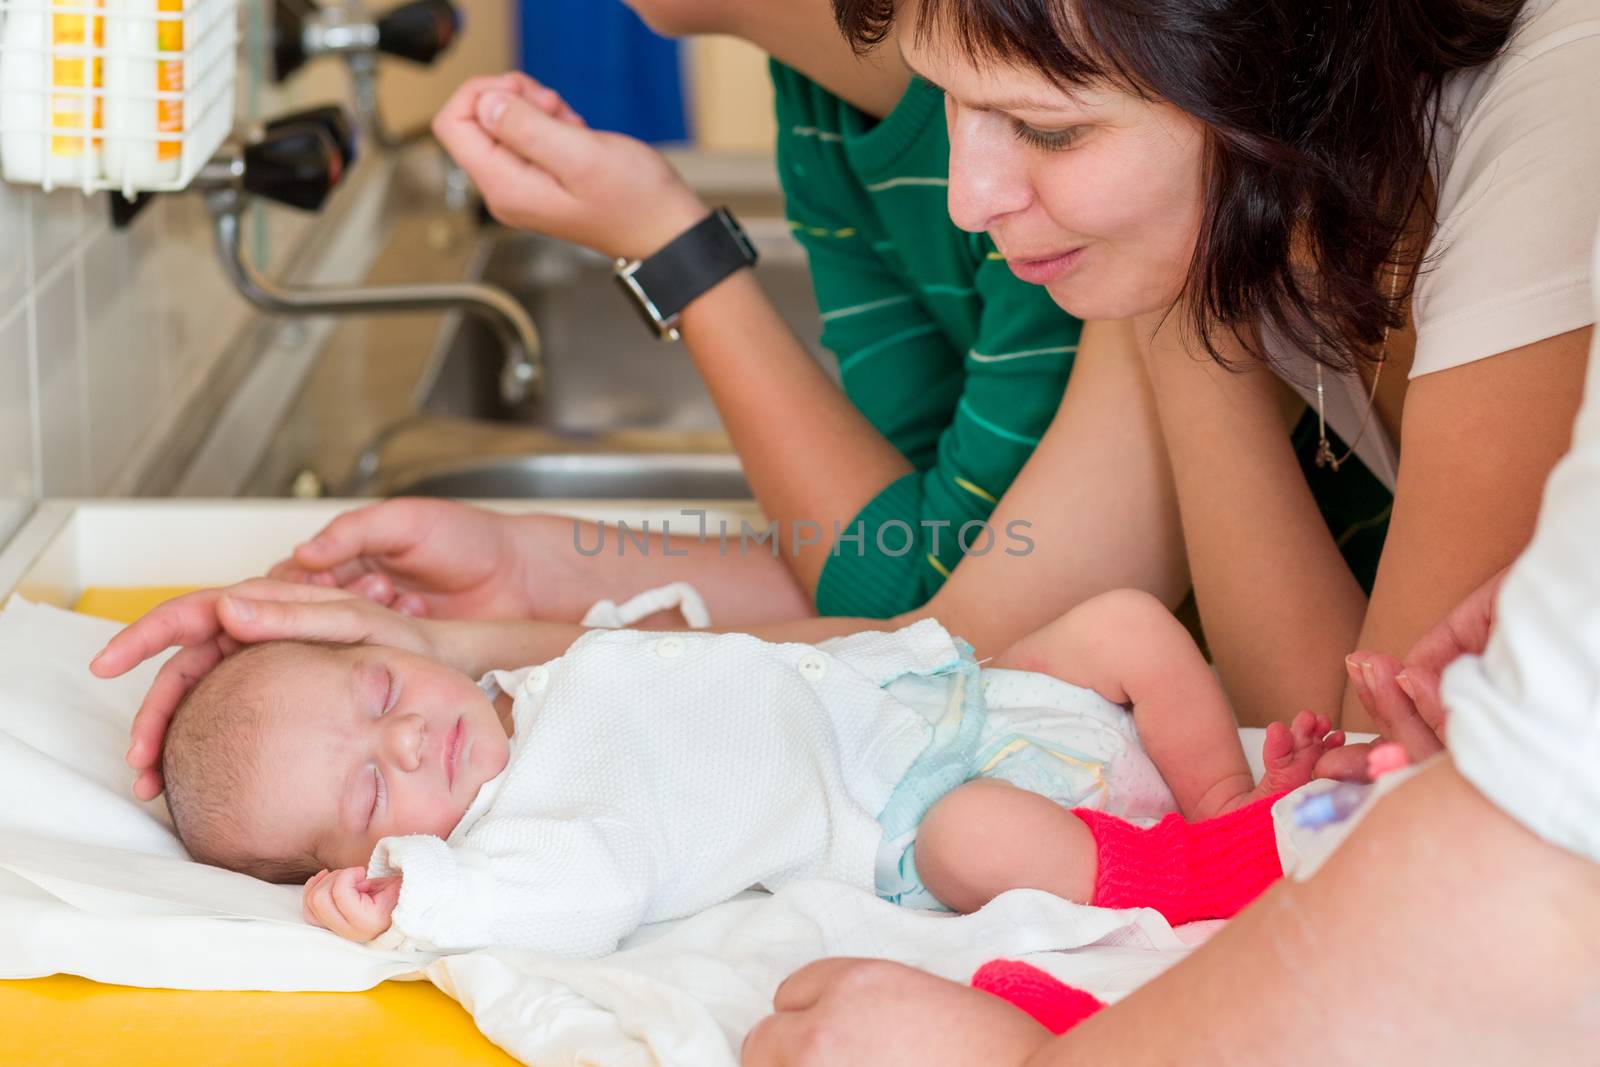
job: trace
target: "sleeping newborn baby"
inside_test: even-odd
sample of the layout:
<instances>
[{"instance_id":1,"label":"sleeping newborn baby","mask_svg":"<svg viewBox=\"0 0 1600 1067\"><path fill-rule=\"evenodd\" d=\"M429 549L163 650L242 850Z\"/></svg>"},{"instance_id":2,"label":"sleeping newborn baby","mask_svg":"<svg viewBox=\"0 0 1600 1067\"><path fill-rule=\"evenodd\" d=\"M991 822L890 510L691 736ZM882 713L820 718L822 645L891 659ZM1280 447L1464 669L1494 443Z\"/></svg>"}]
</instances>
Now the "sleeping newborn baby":
<instances>
[{"instance_id":1,"label":"sleeping newborn baby","mask_svg":"<svg viewBox=\"0 0 1600 1067\"><path fill-rule=\"evenodd\" d=\"M930 619L892 633L863 633L814 645L771 643L743 634L593 631L549 663L472 679L420 655L381 646L275 642L242 649L206 676L179 709L165 739L163 767L172 821L193 858L276 882L303 883L306 918L347 938L445 950L512 945L572 956L604 955L641 924L690 915L747 889L818 877L841 880L905 905L973 910L1003 890L1026 886L1097 903L1095 810L1151 820L1176 808L1192 821L1211 818L1305 783L1317 756L1342 739L1309 712L1267 734L1265 781L1250 776L1230 710L1194 643L1158 602L1135 592L1100 596L1013 646L982 671L968 648Z\"/></svg>"}]
</instances>

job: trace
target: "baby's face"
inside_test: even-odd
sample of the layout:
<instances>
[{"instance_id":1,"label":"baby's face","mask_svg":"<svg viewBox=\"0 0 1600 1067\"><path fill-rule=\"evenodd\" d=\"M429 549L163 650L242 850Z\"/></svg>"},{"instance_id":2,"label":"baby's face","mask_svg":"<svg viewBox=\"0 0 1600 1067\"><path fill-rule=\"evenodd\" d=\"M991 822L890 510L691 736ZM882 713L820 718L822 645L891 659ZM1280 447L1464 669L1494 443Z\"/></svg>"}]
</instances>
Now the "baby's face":
<instances>
[{"instance_id":1,"label":"baby's face","mask_svg":"<svg viewBox=\"0 0 1600 1067\"><path fill-rule=\"evenodd\" d=\"M396 649L359 645L346 648L307 648L292 669L273 679L269 714L261 743L261 767L252 803L256 833L275 855L312 854L329 869L366 865L379 838L416 833L447 837L460 821L481 786L503 770L509 758L508 732L491 700L469 678L425 658Z\"/></svg>"}]
</instances>

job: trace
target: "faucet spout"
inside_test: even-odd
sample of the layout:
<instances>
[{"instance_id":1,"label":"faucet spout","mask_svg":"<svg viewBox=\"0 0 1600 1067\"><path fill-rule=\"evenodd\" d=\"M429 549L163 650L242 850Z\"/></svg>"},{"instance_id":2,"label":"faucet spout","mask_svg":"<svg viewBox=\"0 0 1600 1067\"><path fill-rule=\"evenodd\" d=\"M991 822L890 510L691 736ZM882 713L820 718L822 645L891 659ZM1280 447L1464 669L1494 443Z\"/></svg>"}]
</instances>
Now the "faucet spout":
<instances>
[{"instance_id":1,"label":"faucet spout","mask_svg":"<svg viewBox=\"0 0 1600 1067\"><path fill-rule=\"evenodd\" d=\"M375 145L386 150L402 150L420 142L432 139L432 131L426 124L403 131L394 130L385 121L378 97L378 56L369 52L356 52L345 55L350 73L354 110L363 135Z\"/></svg>"},{"instance_id":2,"label":"faucet spout","mask_svg":"<svg viewBox=\"0 0 1600 1067\"><path fill-rule=\"evenodd\" d=\"M481 316L495 332L506 352L499 383L502 399L510 405L522 404L536 396L545 378L538 330L526 310L506 292L494 286L472 283L448 283L407 285L287 287L275 283L259 274L246 260L242 243L242 211L236 197L232 201L213 206L215 244L225 270L240 293L255 306L274 313L295 315L403 313L432 310L459 310Z\"/></svg>"}]
</instances>

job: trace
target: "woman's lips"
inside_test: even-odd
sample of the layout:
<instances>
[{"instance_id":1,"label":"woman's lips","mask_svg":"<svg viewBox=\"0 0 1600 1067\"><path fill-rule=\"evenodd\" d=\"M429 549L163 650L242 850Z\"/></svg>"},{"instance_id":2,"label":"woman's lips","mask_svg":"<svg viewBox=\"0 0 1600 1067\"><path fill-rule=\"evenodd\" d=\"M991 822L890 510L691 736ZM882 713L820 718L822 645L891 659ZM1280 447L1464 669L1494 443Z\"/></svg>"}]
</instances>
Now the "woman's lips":
<instances>
[{"instance_id":1,"label":"woman's lips","mask_svg":"<svg viewBox=\"0 0 1600 1067\"><path fill-rule=\"evenodd\" d=\"M1057 255L1031 259L1007 259L1008 265L1017 277L1027 283L1038 285L1046 285L1060 278L1073 269L1081 259L1084 248L1080 247Z\"/></svg>"}]
</instances>

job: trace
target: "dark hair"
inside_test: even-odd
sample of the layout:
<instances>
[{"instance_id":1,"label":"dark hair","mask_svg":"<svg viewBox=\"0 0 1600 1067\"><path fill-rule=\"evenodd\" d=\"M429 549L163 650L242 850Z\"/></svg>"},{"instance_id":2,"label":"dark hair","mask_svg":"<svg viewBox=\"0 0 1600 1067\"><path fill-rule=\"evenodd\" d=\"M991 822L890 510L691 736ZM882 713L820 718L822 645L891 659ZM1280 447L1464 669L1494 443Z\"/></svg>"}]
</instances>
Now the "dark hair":
<instances>
[{"instance_id":1,"label":"dark hair","mask_svg":"<svg viewBox=\"0 0 1600 1067\"><path fill-rule=\"evenodd\" d=\"M1254 354L1253 325L1266 325L1321 362L1343 371L1375 357L1387 326L1400 326L1409 283L1391 295L1385 269L1409 270L1420 265L1424 251L1400 246L1412 216L1434 223L1427 185L1439 93L1447 74L1490 61L1506 46L1523 0L918 0L920 37L943 27L970 56L1027 66L1063 88L1107 81L1181 109L1208 127L1206 210L1186 282L1195 331L1215 359L1214 328L1231 329ZM859 52L883 42L894 20L896 0L833 0L837 24ZM1315 268L1315 274L1294 271L1292 249Z\"/></svg>"}]
</instances>

